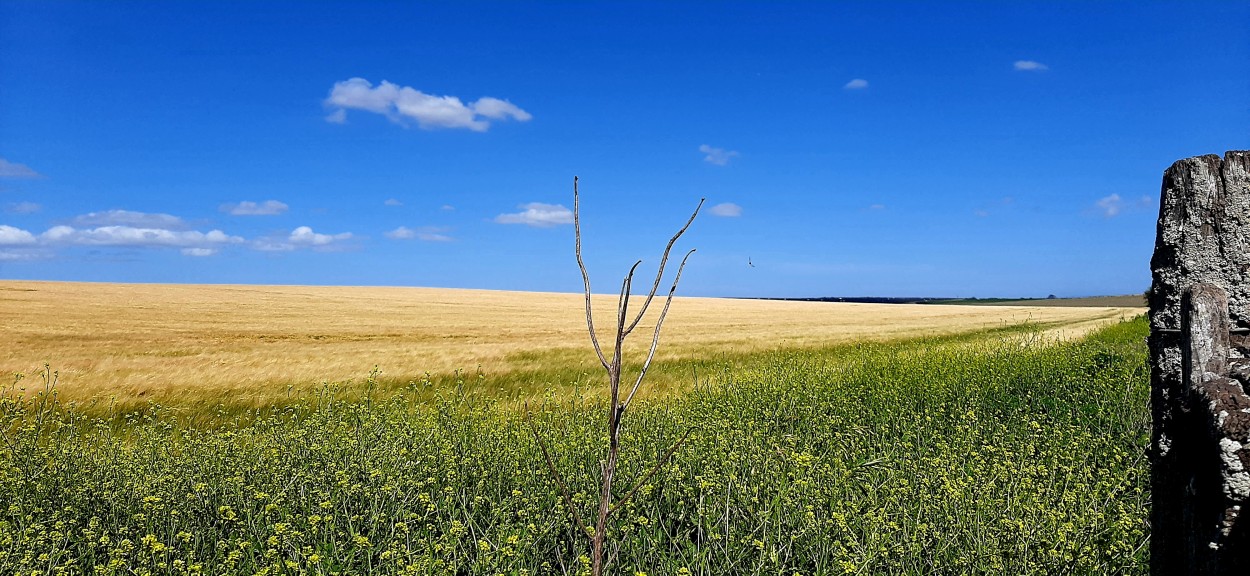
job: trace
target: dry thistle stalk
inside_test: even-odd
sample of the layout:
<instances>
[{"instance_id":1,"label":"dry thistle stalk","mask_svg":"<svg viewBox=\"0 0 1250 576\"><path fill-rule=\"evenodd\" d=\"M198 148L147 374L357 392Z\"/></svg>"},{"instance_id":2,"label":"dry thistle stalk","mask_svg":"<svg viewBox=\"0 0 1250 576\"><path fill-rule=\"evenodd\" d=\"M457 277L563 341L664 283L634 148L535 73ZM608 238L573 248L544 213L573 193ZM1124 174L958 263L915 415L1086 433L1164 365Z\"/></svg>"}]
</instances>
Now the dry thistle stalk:
<instances>
[{"instance_id":1,"label":"dry thistle stalk","mask_svg":"<svg viewBox=\"0 0 1250 576\"><path fill-rule=\"evenodd\" d=\"M601 487L599 504L593 528L585 523L573 502L568 489L540 435L526 406L526 418L544 456L549 470L559 487L566 505L580 532L590 538L591 548L592 575L603 575L605 537L608 520L620 507L629 502L641 487L654 476L688 438L691 430L687 431L623 497L613 500L612 488L620 452L620 433L622 419L639 389L656 353L662 327L687 260L696 250L691 249L682 259L656 323L649 351L636 379L623 401L620 394L624 340L639 324L659 289L672 247L694 221L705 199L701 200L684 226L670 239L663 252L653 284L636 315L631 318L628 311L633 276L641 260L636 261L623 280L618 303L611 359L604 354L594 326L589 276L582 258L578 182L575 176L574 192L575 253L584 284L586 322L594 350L609 378L610 400L608 418L609 445L605 459L601 461Z\"/></svg>"}]
</instances>

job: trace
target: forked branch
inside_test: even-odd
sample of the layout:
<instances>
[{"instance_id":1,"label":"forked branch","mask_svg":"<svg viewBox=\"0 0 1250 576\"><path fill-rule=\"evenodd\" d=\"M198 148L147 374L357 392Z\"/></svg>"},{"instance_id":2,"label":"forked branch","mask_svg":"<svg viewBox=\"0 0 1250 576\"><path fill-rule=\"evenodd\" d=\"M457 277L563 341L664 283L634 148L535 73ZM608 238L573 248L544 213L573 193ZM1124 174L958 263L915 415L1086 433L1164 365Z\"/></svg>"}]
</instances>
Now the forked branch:
<instances>
[{"instance_id":1,"label":"forked branch","mask_svg":"<svg viewBox=\"0 0 1250 576\"><path fill-rule=\"evenodd\" d=\"M587 322L593 346L605 369L608 369L608 361L599 344L597 334L594 328L591 300L591 290L588 273L583 260L581 250L580 216L578 178L574 177L574 203L575 251L579 269L583 279ZM701 198L695 209L684 225L669 240L662 255L653 284L632 322L622 330L619 323L617 331L621 332L621 337L628 336L642 320L660 286L670 253L674 245L693 223L706 199ZM627 276L627 282L631 282L635 271L641 260L634 264ZM622 311L618 304L618 312Z\"/></svg>"},{"instance_id":2,"label":"forked branch","mask_svg":"<svg viewBox=\"0 0 1250 576\"><path fill-rule=\"evenodd\" d=\"M642 367L634 385L621 407L621 411L627 409L639 388L654 357L657 349L662 326L672 301L678 283L687 260L696 251L692 248L683 258L666 299L664 306L657 320L649 353Z\"/></svg>"},{"instance_id":3,"label":"forked branch","mask_svg":"<svg viewBox=\"0 0 1250 576\"><path fill-rule=\"evenodd\" d=\"M658 268L656 277L647 297L637 315L631 324L624 331L626 335L633 331L641 320L660 286L665 268L671 249L676 242L686 231L695 219L705 200L702 198L696 208L685 224L669 241L664 251ZM683 266L686 260L683 259ZM673 286L676 287L676 280ZM689 252L686 257L689 258Z\"/></svg>"},{"instance_id":4,"label":"forked branch","mask_svg":"<svg viewBox=\"0 0 1250 576\"><path fill-rule=\"evenodd\" d=\"M632 499L640 488L648 482L671 458L690 435L689 429L622 498L613 498L612 485L619 459L621 422L623 415L637 393L656 354L661 331L687 260L695 250L690 250L682 259L656 323L649 351L636 380L623 403L620 398L624 340L642 321L661 284L669 256L674 245L695 220L705 200L701 199L688 220L669 240L661 257L654 282L640 308L630 322L629 305L633 277L642 260L636 261L622 281L616 313L616 322L611 359L604 353L595 329L589 275L582 256L578 179L574 177L574 209L575 257L583 280L586 322L595 353L609 377L608 445L605 459L600 462L600 500L594 528L586 526L572 500L567 486L555 467L554 461L541 438L526 405L526 418L544 456L550 472L561 490L563 498L580 531L591 539L592 575L602 576L604 567L604 545L608 518L617 510Z\"/></svg>"}]
</instances>

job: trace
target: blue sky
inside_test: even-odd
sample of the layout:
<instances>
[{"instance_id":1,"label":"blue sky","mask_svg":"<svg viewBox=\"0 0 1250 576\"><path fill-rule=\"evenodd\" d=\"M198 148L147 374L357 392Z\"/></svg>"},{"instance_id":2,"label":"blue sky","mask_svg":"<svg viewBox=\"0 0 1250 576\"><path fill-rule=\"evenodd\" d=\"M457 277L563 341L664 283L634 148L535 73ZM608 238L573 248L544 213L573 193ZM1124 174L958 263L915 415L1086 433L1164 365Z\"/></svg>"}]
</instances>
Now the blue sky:
<instances>
[{"instance_id":1,"label":"blue sky","mask_svg":"<svg viewBox=\"0 0 1250 576\"><path fill-rule=\"evenodd\" d=\"M436 286L574 292L582 288L572 251L572 178L581 177L584 252L596 290L613 291L634 258L654 267L663 245L703 196L708 202L680 246L695 249L678 293L709 296L1071 296L1141 292L1147 287L1161 174L1177 158L1250 147L1250 4L1242 2L954 3L540 3L0 2L0 279L154 282Z\"/></svg>"}]
</instances>

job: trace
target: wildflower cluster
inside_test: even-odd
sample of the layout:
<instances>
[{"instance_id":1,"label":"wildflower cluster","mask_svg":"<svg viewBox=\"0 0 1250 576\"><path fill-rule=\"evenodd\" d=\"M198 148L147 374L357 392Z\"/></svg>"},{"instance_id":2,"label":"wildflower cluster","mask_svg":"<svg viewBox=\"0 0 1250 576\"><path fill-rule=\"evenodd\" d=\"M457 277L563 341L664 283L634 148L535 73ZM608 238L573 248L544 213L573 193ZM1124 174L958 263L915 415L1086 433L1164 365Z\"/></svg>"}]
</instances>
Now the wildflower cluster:
<instances>
[{"instance_id":1,"label":"wildflower cluster","mask_svg":"<svg viewBox=\"0 0 1250 576\"><path fill-rule=\"evenodd\" d=\"M622 573L667 574L963 574L1142 573L1146 572L1148 399L1143 320L1137 318L1073 343L1038 343L1015 332L773 353L750 366L725 371L682 398L637 405L621 440L636 448L622 459L618 475L636 479L690 426L696 430L673 459L615 516L608 535ZM463 393L427 402L400 395L386 401L344 401L329 393L209 426L180 423L178 408L153 408L115 418L90 418L56 400L54 389L27 396L13 387L0 396L0 574L581 574L589 570L585 538L580 538L515 402ZM603 430L600 399L549 395L534 421L586 517L598 501L596 477Z\"/></svg>"}]
</instances>

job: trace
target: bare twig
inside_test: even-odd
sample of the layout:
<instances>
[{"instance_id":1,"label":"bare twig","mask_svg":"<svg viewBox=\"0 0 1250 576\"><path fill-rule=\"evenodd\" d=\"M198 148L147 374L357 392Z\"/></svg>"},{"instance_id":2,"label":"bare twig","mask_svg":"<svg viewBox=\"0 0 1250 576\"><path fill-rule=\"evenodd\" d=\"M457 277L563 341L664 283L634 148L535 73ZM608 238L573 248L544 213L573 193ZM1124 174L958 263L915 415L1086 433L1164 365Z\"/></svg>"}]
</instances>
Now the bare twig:
<instances>
[{"instance_id":1,"label":"bare twig","mask_svg":"<svg viewBox=\"0 0 1250 576\"><path fill-rule=\"evenodd\" d=\"M580 200L577 177L574 181L574 216L576 260L583 279L586 321L595 352L609 377L610 402L607 423L609 445L605 459L600 462L601 475L600 500L594 528L587 528L573 504L566 484L555 469L554 462L539 435L526 405L526 417L547 461L548 467L561 489L567 506L581 530L591 538L592 575L601 576L605 567L604 550L608 518L622 505L630 501L639 489L657 473L689 436L690 430L667 451L651 470L629 490L625 496L614 501L612 487L619 460L621 423L623 415L637 392L655 356L662 327L686 262L694 250L689 251L682 260L657 321L648 355L634 384L624 402L620 402L620 384L622 372L624 340L640 323L659 289L672 247L691 225L705 201L701 199L685 225L669 240L662 255L654 283L631 323L629 312L632 282L641 260L635 262L622 282L616 313L616 325L611 360L605 355L594 327L591 289L587 270L581 253Z\"/></svg>"},{"instance_id":2,"label":"bare twig","mask_svg":"<svg viewBox=\"0 0 1250 576\"><path fill-rule=\"evenodd\" d=\"M622 412L628 407L640 386L653 359L657 349L662 326L672 301L678 283L687 260L696 250L692 249L683 258L666 299L664 306L657 320L650 349L647 358L642 367L634 385L622 406Z\"/></svg>"},{"instance_id":3,"label":"bare twig","mask_svg":"<svg viewBox=\"0 0 1250 576\"><path fill-rule=\"evenodd\" d=\"M687 439L693 431L692 427L677 441L644 477L635 483L633 487L610 508L608 514L610 515L622 506L630 501L636 492L660 470Z\"/></svg>"},{"instance_id":4,"label":"bare twig","mask_svg":"<svg viewBox=\"0 0 1250 576\"><path fill-rule=\"evenodd\" d=\"M661 258L654 283L636 317L630 325L624 331L626 335L632 332L637 325L641 320L657 291L660 285L668 257L672 247L675 243L686 231L695 219L706 198L700 200L693 213L685 224L668 242Z\"/></svg>"},{"instance_id":5,"label":"bare twig","mask_svg":"<svg viewBox=\"0 0 1250 576\"><path fill-rule=\"evenodd\" d=\"M583 535L590 537L590 533L578 513L566 484L556 468L553 460L541 437L535 424L527 402L524 404L526 420L544 456L550 472L561 490L562 495L569 512Z\"/></svg>"},{"instance_id":6,"label":"bare twig","mask_svg":"<svg viewBox=\"0 0 1250 576\"><path fill-rule=\"evenodd\" d=\"M579 210L578 177L574 176L574 223L575 227L576 257L584 283L585 305L585 313L591 340L596 353L604 368L608 370L608 363L600 345L594 327L591 300L591 289L587 270L584 264L581 253L581 240Z\"/></svg>"}]
</instances>

